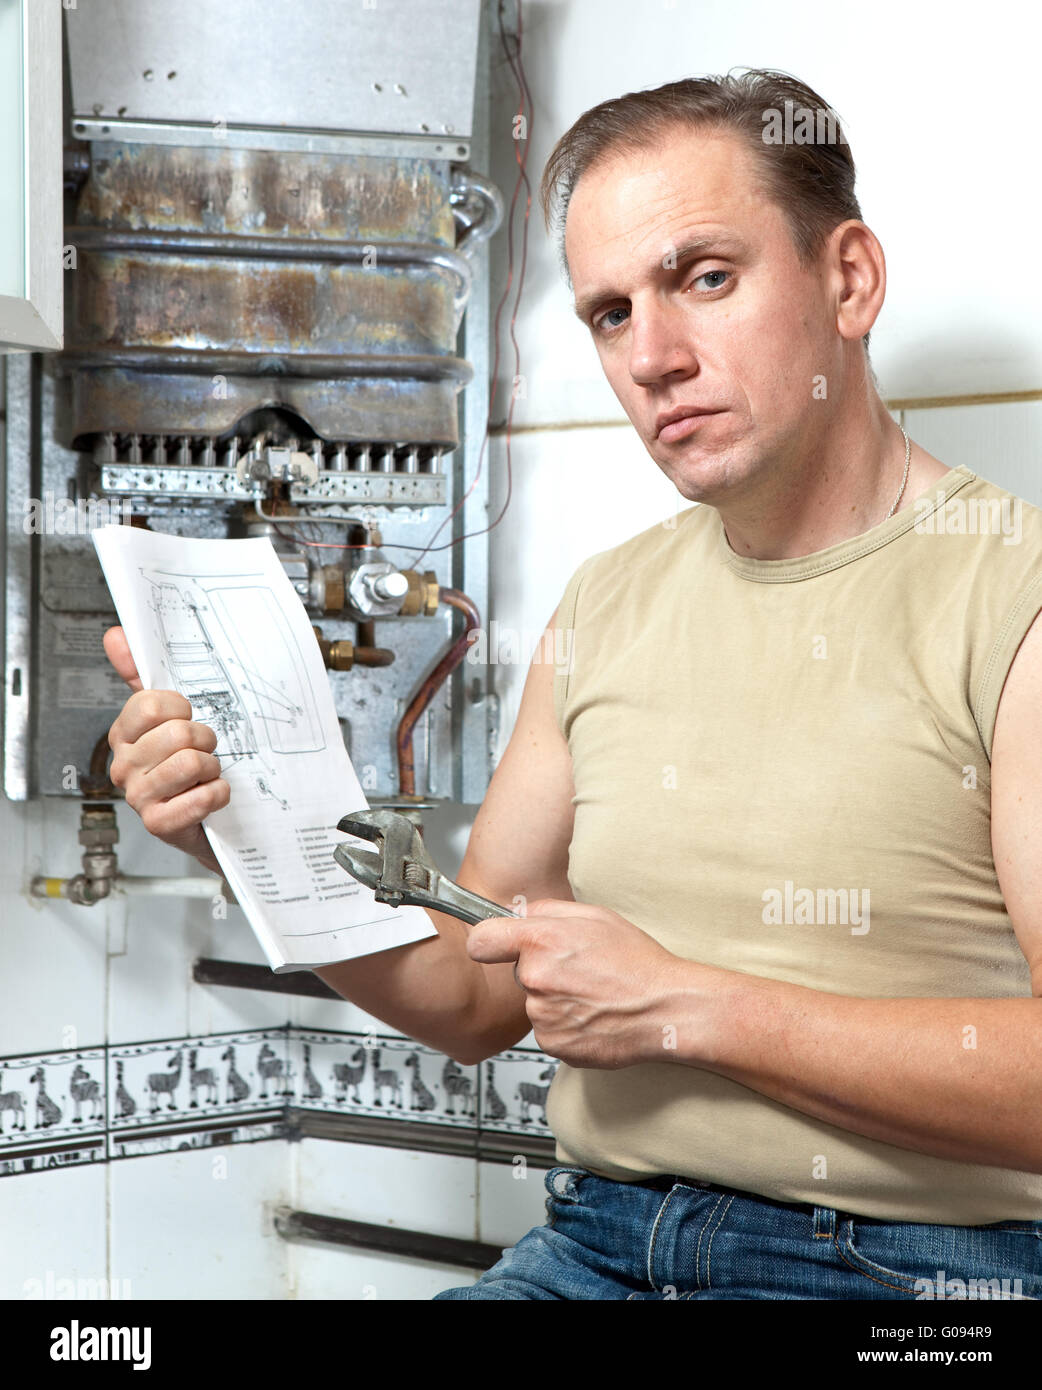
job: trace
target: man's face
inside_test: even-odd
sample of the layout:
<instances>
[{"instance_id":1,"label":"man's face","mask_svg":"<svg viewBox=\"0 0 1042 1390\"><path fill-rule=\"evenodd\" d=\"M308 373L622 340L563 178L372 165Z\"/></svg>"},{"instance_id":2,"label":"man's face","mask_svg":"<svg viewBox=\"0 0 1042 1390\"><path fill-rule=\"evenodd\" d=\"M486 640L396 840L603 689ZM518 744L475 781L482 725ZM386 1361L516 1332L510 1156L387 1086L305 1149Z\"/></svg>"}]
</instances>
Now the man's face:
<instances>
[{"instance_id":1,"label":"man's face","mask_svg":"<svg viewBox=\"0 0 1042 1390\"><path fill-rule=\"evenodd\" d=\"M828 425L816 377L840 384L843 341L836 332L835 280L825 265L801 267L785 214L759 190L750 153L738 136L678 129L653 141L647 151L617 153L584 172L574 189L567 214L565 247L578 313L590 329L607 378L649 452L686 499L717 502L746 493L772 471L777 482ZM713 412L659 431L660 416L685 406Z\"/></svg>"}]
</instances>

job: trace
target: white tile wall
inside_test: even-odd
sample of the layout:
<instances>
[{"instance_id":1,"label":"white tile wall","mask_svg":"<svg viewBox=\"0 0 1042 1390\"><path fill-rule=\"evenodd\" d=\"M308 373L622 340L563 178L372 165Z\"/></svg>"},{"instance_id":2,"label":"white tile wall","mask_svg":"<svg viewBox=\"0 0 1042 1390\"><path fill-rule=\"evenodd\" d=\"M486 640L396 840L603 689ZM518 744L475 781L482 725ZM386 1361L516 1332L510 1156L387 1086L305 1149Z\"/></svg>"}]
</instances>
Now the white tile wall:
<instances>
[{"instance_id":1,"label":"white tile wall","mask_svg":"<svg viewBox=\"0 0 1042 1390\"><path fill-rule=\"evenodd\" d=\"M621 427L535 431L514 436L510 447L513 482L510 504L502 521L491 533L492 559L490 617L498 621L500 634L512 628L531 651L555 609L575 568L588 556L611 547L689 507L648 454L629 424ZM528 664L496 664L494 680L501 703L500 746L504 747L514 723ZM506 495L506 437L496 436L491 451L493 487L489 510L496 517Z\"/></svg>"},{"instance_id":2,"label":"white tile wall","mask_svg":"<svg viewBox=\"0 0 1042 1390\"><path fill-rule=\"evenodd\" d=\"M30 1297L72 1297L72 1290L60 1281L108 1280L106 1212L107 1166L101 1163L55 1171L2 1178L0 1186L0 1299L12 1300ZM136 1269L119 1273L121 1279L135 1274Z\"/></svg>"},{"instance_id":3,"label":"white tile wall","mask_svg":"<svg viewBox=\"0 0 1042 1390\"><path fill-rule=\"evenodd\" d=\"M1042 400L1035 401L972 405L906 412L905 426L911 437L935 456L952 467L965 465L979 475L1036 506L1042 506Z\"/></svg>"},{"instance_id":4,"label":"white tile wall","mask_svg":"<svg viewBox=\"0 0 1042 1390\"><path fill-rule=\"evenodd\" d=\"M80 908L61 901L43 903L28 896L28 882L36 872L60 875L78 872L80 851L77 841L79 807L69 803L15 804L0 797L0 836L2 872L0 883L0 945L4 962L3 1006L0 1010L0 1055L91 1046L105 1039L105 982L106 910Z\"/></svg>"},{"instance_id":5,"label":"white tile wall","mask_svg":"<svg viewBox=\"0 0 1042 1390\"><path fill-rule=\"evenodd\" d=\"M288 1195L287 1144L279 1141L241 1144L115 1161L108 1165L112 1276L131 1279L135 1299L276 1299L289 1296L285 1243L272 1227L269 1207L285 1203ZM50 1175L42 1175L38 1182L42 1190Z\"/></svg>"},{"instance_id":6,"label":"white tile wall","mask_svg":"<svg viewBox=\"0 0 1042 1390\"><path fill-rule=\"evenodd\" d=\"M479 1222L480 1239L487 1243L506 1247L514 1244L531 1229L546 1224L546 1192L544 1181L547 1170L529 1165L520 1156L510 1165L483 1162L480 1166Z\"/></svg>"},{"instance_id":7,"label":"white tile wall","mask_svg":"<svg viewBox=\"0 0 1042 1390\"><path fill-rule=\"evenodd\" d=\"M349 1301L428 1301L444 1289L472 1284L478 1276L476 1272L397 1256L318 1245L293 1244L288 1257L294 1272L293 1297L304 1299L333 1299Z\"/></svg>"},{"instance_id":8,"label":"white tile wall","mask_svg":"<svg viewBox=\"0 0 1042 1390\"><path fill-rule=\"evenodd\" d=\"M930 130L961 109L961 92L971 90L979 64L976 16L966 2L876 0L867 29L856 6L832 6L827 25L793 24L789 8L752 0L659 0L638 6L631 0L527 0L524 6L523 58L530 95L527 174L534 188L555 142L588 107L623 93L748 64L783 69L810 83L839 114L857 165L858 194L865 219L882 242L888 267L887 299L872 339L883 388L895 399L1040 388L1042 351L1038 322L1042 282L1035 272L991 275L986 294L963 269L981 240L1022 254L1042 205L1039 180L1021 173L1035 165L1033 102L1037 48L1018 0L995 0L988 13L988 33L1003 66L1004 139L995 141L988 127L960 121L960 139L934 141L928 160L901 158L909 130ZM515 419L524 423L620 419L623 413L603 377L590 334L573 315L572 298L533 195L523 304L516 331L528 396L515 407ZM519 102L516 78L502 59L494 65L492 173L509 202L519 175L512 121ZM503 235L498 239L493 305L507 288ZM524 188L515 227L516 260L504 323L517 290ZM515 372L513 350L505 334L499 374L507 388ZM902 97L890 105L879 102L881 72ZM949 235L931 235L939 208L944 207Z\"/></svg>"},{"instance_id":9,"label":"white tile wall","mask_svg":"<svg viewBox=\"0 0 1042 1390\"><path fill-rule=\"evenodd\" d=\"M477 1239L477 1164L472 1160L453 1156L416 1153L398 1149L310 1139L292 1146L294 1203L302 1209L340 1217L466 1239ZM310 1242L289 1242L287 1259L295 1298L398 1301L428 1299L441 1290L474 1282L475 1271L341 1247L326 1247Z\"/></svg>"}]
</instances>

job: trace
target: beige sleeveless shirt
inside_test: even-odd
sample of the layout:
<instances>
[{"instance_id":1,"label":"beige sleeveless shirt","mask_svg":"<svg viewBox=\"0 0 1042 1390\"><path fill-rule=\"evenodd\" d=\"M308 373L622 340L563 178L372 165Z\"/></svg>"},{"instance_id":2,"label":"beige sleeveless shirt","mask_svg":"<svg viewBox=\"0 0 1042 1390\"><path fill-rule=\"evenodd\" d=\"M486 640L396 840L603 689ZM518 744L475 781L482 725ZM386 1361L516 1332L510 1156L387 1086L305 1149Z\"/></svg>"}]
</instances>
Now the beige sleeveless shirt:
<instances>
[{"instance_id":1,"label":"beige sleeveless shirt","mask_svg":"<svg viewBox=\"0 0 1042 1390\"><path fill-rule=\"evenodd\" d=\"M1042 604L1042 512L961 467L951 470L909 508L859 536L804 557L764 561L732 552L717 510L702 504L586 560L571 577L559 609L558 627L573 629L571 670L555 674L555 711L572 756L575 788L569 879L575 899L614 908L679 957L849 996L1029 997L1029 972L999 890L990 841L990 752L999 697L1012 659ZM559 1160L623 1182L673 1172L790 1202L809 1202L881 1219L963 1225L1042 1217L1042 1175L946 1160L875 1141L813 1118L717 1074L682 1064L656 1063L609 1071L559 1065L547 1109Z\"/></svg>"}]
</instances>

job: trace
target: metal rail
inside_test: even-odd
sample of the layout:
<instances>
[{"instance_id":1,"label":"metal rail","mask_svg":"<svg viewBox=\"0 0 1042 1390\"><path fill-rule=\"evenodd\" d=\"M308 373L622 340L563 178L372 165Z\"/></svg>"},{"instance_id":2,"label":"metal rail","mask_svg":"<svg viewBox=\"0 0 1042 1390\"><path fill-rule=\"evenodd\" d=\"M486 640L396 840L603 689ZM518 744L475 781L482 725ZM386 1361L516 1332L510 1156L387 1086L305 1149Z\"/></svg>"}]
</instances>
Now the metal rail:
<instances>
[{"instance_id":1,"label":"metal rail","mask_svg":"<svg viewBox=\"0 0 1042 1390\"><path fill-rule=\"evenodd\" d=\"M504 1249L485 1243L345 1219L284 1207L276 1208L274 1223L276 1231L286 1240L306 1240L352 1247L471 1269L487 1270L501 1258Z\"/></svg>"},{"instance_id":2,"label":"metal rail","mask_svg":"<svg viewBox=\"0 0 1042 1390\"><path fill-rule=\"evenodd\" d=\"M306 971L277 974L265 965L198 957L193 964L192 977L196 983L226 986L316 998L335 999L344 1002L343 997L312 972Z\"/></svg>"}]
</instances>

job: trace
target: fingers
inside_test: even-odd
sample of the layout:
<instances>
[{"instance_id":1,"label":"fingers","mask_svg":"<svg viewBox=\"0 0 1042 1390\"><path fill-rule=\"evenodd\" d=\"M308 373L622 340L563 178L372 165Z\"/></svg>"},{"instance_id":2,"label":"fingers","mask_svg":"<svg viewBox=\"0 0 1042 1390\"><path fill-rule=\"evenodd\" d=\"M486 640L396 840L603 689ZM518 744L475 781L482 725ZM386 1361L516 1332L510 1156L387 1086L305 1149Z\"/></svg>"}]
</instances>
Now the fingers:
<instances>
[{"instance_id":1,"label":"fingers","mask_svg":"<svg viewBox=\"0 0 1042 1390\"><path fill-rule=\"evenodd\" d=\"M230 786L225 779L217 777L166 800L149 800L140 807L135 806L146 829L158 838L168 838L199 825L207 816L227 805L230 799Z\"/></svg>"},{"instance_id":2,"label":"fingers","mask_svg":"<svg viewBox=\"0 0 1042 1390\"><path fill-rule=\"evenodd\" d=\"M118 752L118 744L133 744L147 732L170 720L190 721L192 714L191 704L185 697L174 691L139 690L128 699L109 732L109 743L114 752Z\"/></svg>"},{"instance_id":3,"label":"fingers","mask_svg":"<svg viewBox=\"0 0 1042 1390\"><path fill-rule=\"evenodd\" d=\"M121 678L125 680L133 691L141 691L142 684L132 657L122 627L117 626L107 630L103 637L103 646L109 660Z\"/></svg>"},{"instance_id":4,"label":"fingers","mask_svg":"<svg viewBox=\"0 0 1042 1390\"><path fill-rule=\"evenodd\" d=\"M212 751L216 741L211 729L183 721L175 721L145 736L135 745L121 745L113 759L110 775L115 785L124 788L126 802L140 813L145 805L155 800L164 800L221 776L221 764Z\"/></svg>"},{"instance_id":5,"label":"fingers","mask_svg":"<svg viewBox=\"0 0 1042 1390\"><path fill-rule=\"evenodd\" d=\"M230 799L230 785L221 775L221 761L210 751L216 743L216 734L206 726L178 720L170 722L144 735L136 745L122 745L114 758L110 775L115 784L124 788L125 801L138 813L148 832L163 838L196 826L210 814L228 804Z\"/></svg>"},{"instance_id":6,"label":"fingers","mask_svg":"<svg viewBox=\"0 0 1042 1390\"><path fill-rule=\"evenodd\" d=\"M473 925L469 930L466 941L467 952L471 959L486 964L514 961L518 959L523 942L523 922L496 916Z\"/></svg>"},{"instance_id":7,"label":"fingers","mask_svg":"<svg viewBox=\"0 0 1042 1390\"><path fill-rule=\"evenodd\" d=\"M218 759L211 757L209 763L194 763L190 754L212 756L219 742L215 731L206 725L181 718L172 718L143 733L133 742L117 740L112 761L112 776L116 786L122 786L133 776L151 774L170 763L169 770L175 780L194 771L212 768L205 777L196 777L191 780L206 780L220 773Z\"/></svg>"},{"instance_id":8,"label":"fingers","mask_svg":"<svg viewBox=\"0 0 1042 1390\"><path fill-rule=\"evenodd\" d=\"M131 695L109 731L109 744L113 751L110 775L112 782L123 789L126 802L140 817L147 831L157 837L195 854L204 838L200 825L211 814L230 804L231 785L221 776L221 764L215 753L219 738L213 728L191 719L191 702L175 691L138 690ZM106 649L118 670L121 634L117 628L108 632Z\"/></svg>"},{"instance_id":9,"label":"fingers","mask_svg":"<svg viewBox=\"0 0 1042 1390\"><path fill-rule=\"evenodd\" d=\"M137 769L126 791L138 799L167 799L221 776L220 760L212 754L188 746L177 751L151 769Z\"/></svg>"}]
</instances>

